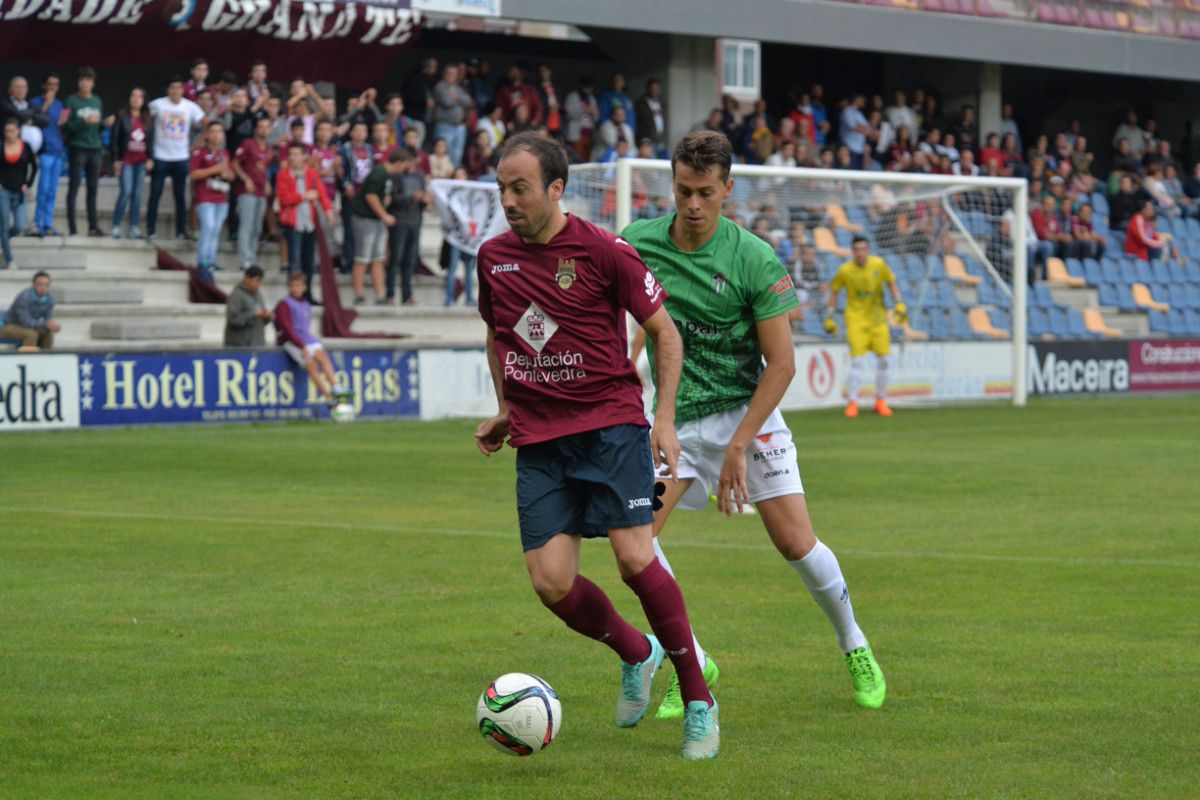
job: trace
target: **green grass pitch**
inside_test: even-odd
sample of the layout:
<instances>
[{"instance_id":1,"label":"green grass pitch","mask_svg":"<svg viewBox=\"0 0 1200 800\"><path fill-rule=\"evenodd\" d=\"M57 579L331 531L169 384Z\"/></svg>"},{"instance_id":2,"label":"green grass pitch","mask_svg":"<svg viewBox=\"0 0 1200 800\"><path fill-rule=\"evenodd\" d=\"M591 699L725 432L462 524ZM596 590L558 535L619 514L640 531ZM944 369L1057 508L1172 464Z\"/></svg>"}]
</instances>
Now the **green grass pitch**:
<instances>
[{"instance_id":1,"label":"green grass pitch","mask_svg":"<svg viewBox=\"0 0 1200 800\"><path fill-rule=\"evenodd\" d=\"M721 663L722 751L714 762L691 764L679 759L681 726L647 720L631 731L611 724L619 672L607 648L574 635L540 606L528 585L515 528L513 452L486 461L473 449L471 421L85 431L0 437L0 797L30 798L1000 798L1194 798L1200 764L1200 400L1145 398L1112 401L1053 400L1018 410L1002 405L899 411L894 419L844 420L834 411L790 415L817 533L839 554L857 612L889 680L888 704L877 713L856 708L830 628L795 574L773 553L756 517L725 519L713 510L677 513L663 536L702 642ZM561 736L543 755L512 759L485 745L474 728L475 701L488 680L506 671L534 671L558 690L565 711ZM631 620L646 624L603 542L584 543L583 566Z\"/></svg>"}]
</instances>

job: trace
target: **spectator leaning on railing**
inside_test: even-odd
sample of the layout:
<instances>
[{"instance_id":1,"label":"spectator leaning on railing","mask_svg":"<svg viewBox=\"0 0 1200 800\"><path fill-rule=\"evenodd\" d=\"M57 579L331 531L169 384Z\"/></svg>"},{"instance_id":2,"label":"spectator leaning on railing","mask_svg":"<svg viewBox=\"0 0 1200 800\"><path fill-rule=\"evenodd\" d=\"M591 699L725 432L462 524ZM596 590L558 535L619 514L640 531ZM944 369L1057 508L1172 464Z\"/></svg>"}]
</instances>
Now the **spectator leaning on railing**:
<instances>
[{"instance_id":1,"label":"spectator leaning on railing","mask_svg":"<svg viewBox=\"0 0 1200 800\"><path fill-rule=\"evenodd\" d=\"M49 275L42 270L34 274L32 287L22 290L14 299L8 310L4 325L0 327L0 339L8 339L20 341L22 349L49 349L53 346L54 334L62 329L59 323L53 319L55 301L50 292L51 280Z\"/></svg>"}]
</instances>

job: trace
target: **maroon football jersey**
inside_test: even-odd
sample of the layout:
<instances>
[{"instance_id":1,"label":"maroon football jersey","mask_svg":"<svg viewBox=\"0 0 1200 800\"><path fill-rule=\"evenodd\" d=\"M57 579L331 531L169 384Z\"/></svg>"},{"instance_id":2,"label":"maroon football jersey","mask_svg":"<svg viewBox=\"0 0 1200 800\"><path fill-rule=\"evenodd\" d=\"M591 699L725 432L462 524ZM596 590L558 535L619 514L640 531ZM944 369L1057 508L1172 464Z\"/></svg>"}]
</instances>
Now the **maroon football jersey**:
<instances>
[{"instance_id":1,"label":"maroon football jersey","mask_svg":"<svg viewBox=\"0 0 1200 800\"><path fill-rule=\"evenodd\" d=\"M548 244L526 244L511 230L484 243L478 253L479 312L492 330L503 376L503 392L510 409L510 444L516 447L619 424L647 425L642 400L642 388L629 358L625 318L627 310L640 324L662 307L665 292L633 248L625 241L574 215L567 215L567 225Z\"/></svg>"}]
</instances>

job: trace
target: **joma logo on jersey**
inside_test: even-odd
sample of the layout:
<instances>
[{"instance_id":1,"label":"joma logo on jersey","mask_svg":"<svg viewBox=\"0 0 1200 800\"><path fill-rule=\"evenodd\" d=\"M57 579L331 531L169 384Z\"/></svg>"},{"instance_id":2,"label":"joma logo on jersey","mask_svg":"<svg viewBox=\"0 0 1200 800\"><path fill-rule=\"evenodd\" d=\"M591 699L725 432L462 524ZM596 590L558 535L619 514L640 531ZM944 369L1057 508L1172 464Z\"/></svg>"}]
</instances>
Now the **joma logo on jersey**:
<instances>
[{"instance_id":1,"label":"joma logo on jersey","mask_svg":"<svg viewBox=\"0 0 1200 800\"><path fill-rule=\"evenodd\" d=\"M627 501L627 508L631 510L636 508L645 507L652 507L652 501L648 498L635 498Z\"/></svg>"},{"instance_id":2,"label":"joma logo on jersey","mask_svg":"<svg viewBox=\"0 0 1200 800\"><path fill-rule=\"evenodd\" d=\"M513 263L506 263L504 264L496 264L491 266L491 274L494 275L498 273L513 272L518 272L520 268L519 264Z\"/></svg>"},{"instance_id":3,"label":"joma logo on jersey","mask_svg":"<svg viewBox=\"0 0 1200 800\"><path fill-rule=\"evenodd\" d=\"M574 259L559 259L556 278L559 287L563 290L567 290L571 288L576 279L576 267Z\"/></svg>"}]
</instances>

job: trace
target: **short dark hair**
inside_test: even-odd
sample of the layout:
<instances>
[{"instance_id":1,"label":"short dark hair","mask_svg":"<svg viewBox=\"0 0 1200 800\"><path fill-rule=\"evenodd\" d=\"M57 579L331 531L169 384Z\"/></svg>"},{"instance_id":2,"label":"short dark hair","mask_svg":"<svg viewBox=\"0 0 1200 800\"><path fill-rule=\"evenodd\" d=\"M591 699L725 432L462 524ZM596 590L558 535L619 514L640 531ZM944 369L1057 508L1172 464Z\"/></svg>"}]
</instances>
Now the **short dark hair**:
<instances>
[{"instance_id":1,"label":"short dark hair","mask_svg":"<svg viewBox=\"0 0 1200 800\"><path fill-rule=\"evenodd\" d=\"M267 67L266 62L262 59L255 59L250 65L251 70L252 69L259 66Z\"/></svg>"},{"instance_id":2,"label":"short dark hair","mask_svg":"<svg viewBox=\"0 0 1200 800\"><path fill-rule=\"evenodd\" d=\"M172 85L177 83L183 85L184 81L182 77L178 75L173 75L168 78L167 85L169 87Z\"/></svg>"},{"instance_id":3,"label":"short dark hair","mask_svg":"<svg viewBox=\"0 0 1200 800\"><path fill-rule=\"evenodd\" d=\"M211 120L205 127L206 131L210 129L215 126L224 129L223 123L217 120Z\"/></svg>"},{"instance_id":4,"label":"short dark hair","mask_svg":"<svg viewBox=\"0 0 1200 800\"><path fill-rule=\"evenodd\" d=\"M265 116L260 116L255 119L255 128L260 123L265 121L269 124L273 125L272 121L269 117L264 115Z\"/></svg>"},{"instance_id":5,"label":"short dark hair","mask_svg":"<svg viewBox=\"0 0 1200 800\"><path fill-rule=\"evenodd\" d=\"M305 273L298 271L293 271L288 274L288 283L299 282L307 283L307 279Z\"/></svg>"},{"instance_id":6,"label":"short dark hair","mask_svg":"<svg viewBox=\"0 0 1200 800\"><path fill-rule=\"evenodd\" d=\"M729 140L723 133L703 130L690 133L680 140L672 153L671 164L673 174L677 164L685 165L697 171L706 172L713 166L717 166L721 181L728 180L732 164L732 146Z\"/></svg>"},{"instance_id":7,"label":"short dark hair","mask_svg":"<svg viewBox=\"0 0 1200 800\"><path fill-rule=\"evenodd\" d=\"M96 77L96 72L93 67L85 66L80 69L78 73L78 79L88 78L94 80Z\"/></svg>"},{"instance_id":8,"label":"short dark hair","mask_svg":"<svg viewBox=\"0 0 1200 800\"><path fill-rule=\"evenodd\" d=\"M302 129L306 126L303 120L299 118L295 118L290 124L290 128L294 130L298 128Z\"/></svg>"},{"instance_id":9,"label":"short dark hair","mask_svg":"<svg viewBox=\"0 0 1200 800\"><path fill-rule=\"evenodd\" d=\"M191 63L191 67L194 68L198 66L203 65L207 66L209 62L206 58L200 57L194 59Z\"/></svg>"},{"instance_id":10,"label":"short dark hair","mask_svg":"<svg viewBox=\"0 0 1200 800\"><path fill-rule=\"evenodd\" d=\"M866 237L859 235L852 238L852 247L857 244L861 242L869 245L869 241Z\"/></svg>"},{"instance_id":11,"label":"short dark hair","mask_svg":"<svg viewBox=\"0 0 1200 800\"><path fill-rule=\"evenodd\" d=\"M289 154L291 150L298 149L305 153L307 155L308 152L307 147L304 143L300 142L293 141L289 143L288 148Z\"/></svg>"},{"instance_id":12,"label":"short dark hair","mask_svg":"<svg viewBox=\"0 0 1200 800\"><path fill-rule=\"evenodd\" d=\"M416 157L413 151L406 147L397 147L392 150L388 157L389 163L395 163L411 161Z\"/></svg>"},{"instance_id":13,"label":"short dark hair","mask_svg":"<svg viewBox=\"0 0 1200 800\"><path fill-rule=\"evenodd\" d=\"M36 283L39 279L44 277L49 280L50 276L48 272L40 270L34 274L32 279L32 283Z\"/></svg>"},{"instance_id":14,"label":"short dark hair","mask_svg":"<svg viewBox=\"0 0 1200 800\"><path fill-rule=\"evenodd\" d=\"M259 265L250 265L244 272L244 278L251 279L264 277L264 271Z\"/></svg>"},{"instance_id":15,"label":"short dark hair","mask_svg":"<svg viewBox=\"0 0 1200 800\"><path fill-rule=\"evenodd\" d=\"M235 85L238 83L238 75L231 70L223 70L220 75L220 82Z\"/></svg>"},{"instance_id":16,"label":"short dark hair","mask_svg":"<svg viewBox=\"0 0 1200 800\"><path fill-rule=\"evenodd\" d=\"M569 166L566 151L560 143L551 139L547 139L532 131L526 131L512 136L505 139L500 149L499 161L516 152L528 152L536 158L539 164L544 189L548 189L553 182L560 179L565 187L568 180Z\"/></svg>"}]
</instances>

